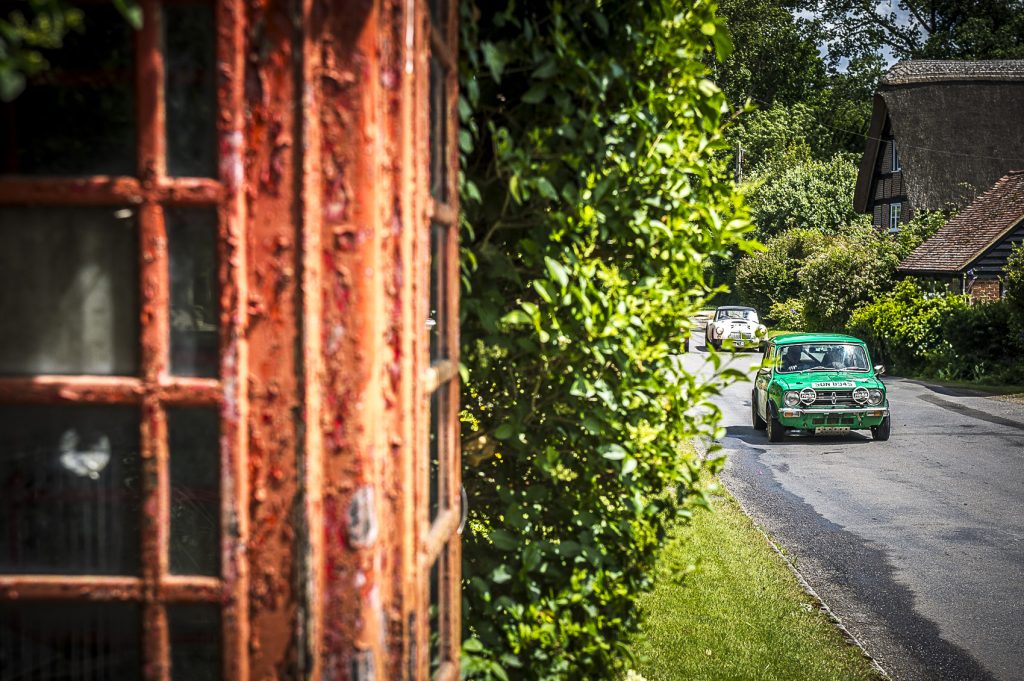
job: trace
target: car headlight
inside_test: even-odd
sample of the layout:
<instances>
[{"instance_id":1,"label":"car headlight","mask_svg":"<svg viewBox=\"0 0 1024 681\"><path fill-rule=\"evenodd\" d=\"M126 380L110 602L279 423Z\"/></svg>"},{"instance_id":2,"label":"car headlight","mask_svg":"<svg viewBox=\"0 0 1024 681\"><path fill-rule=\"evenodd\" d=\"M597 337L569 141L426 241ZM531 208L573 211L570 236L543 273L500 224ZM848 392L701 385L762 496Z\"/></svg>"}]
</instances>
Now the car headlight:
<instances>
[{"instance_id":1,"label":"car headlight","mask_svg":"<svg viewBox=\"0 0 1024 681\"><path fill-rule=\"evenodd\" d=\"M755 331L755 335L759 337L764 337L767 333L767 328L763 325L759 325Z\"/></svg>"},{"instance_id":2,"label":"car headlight","mask_svg":"<svg viewBox=\"0 0 1024 681\"><path fill-rule=\"evenodd\" d=\"M795 391L786 391L783 399L785 406L791 407L795 407L799 403L800 399L800 395Z\"/></svg>"},{"instance_id":3,"label":"car headlight","mask_svg":"<svg viewBox=\"0 0 1024 681\"><path fill-rule=\"evenodd\" d=\"M810 405L815 401L816 397L816 393L813 389L809 388L804 388L799 394L801 401L805 404Z\"/></svg>"},{"instance_id":4,"label":"car headlight","mask_svg":"<svg viewBox=\"0 0 1024 681\"><path fill-rule=\"evenodd\" d=\"M870 397L869 390L863 387L858 387L853 390L852 396L855 401L859 404L863 404L869 401Z\"/></svg>"},{"instance_id":5,"label":"car headlight","mask_svg":"<svg viewBox=\"0 0 1024 681\"><path fill-rule=\"evenodd\" d=\"M714 329L716 333L720 335L725 333L725 329L726 329L725 325L719 323L715 323L717 324L714 324Z\"/></svg>"},{"instance_id":6,"label":"car headlight","mask_svg":"<svg viewBox=\"0 0 1024 681\"><path fill-rule=\"evenodd\" d=\"M871 405L876 405L881 404L884 398L884 392L879 389L871 389L869 392L869 400L868 400Z\"/></svg>"}]
</instances>

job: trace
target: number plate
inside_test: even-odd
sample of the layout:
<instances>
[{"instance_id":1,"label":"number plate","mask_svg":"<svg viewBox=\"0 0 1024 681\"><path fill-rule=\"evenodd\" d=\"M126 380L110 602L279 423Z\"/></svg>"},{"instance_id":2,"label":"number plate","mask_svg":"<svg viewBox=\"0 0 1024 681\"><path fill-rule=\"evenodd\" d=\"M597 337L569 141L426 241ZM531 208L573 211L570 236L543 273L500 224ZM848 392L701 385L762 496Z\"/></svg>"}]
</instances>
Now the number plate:
<instances>
[{"instance_id":1,"label":"number plate","mask_svg":"<svg viewBox=\"0 0 1024 681\"><path fill-rule=\"evenodd\" d=\"M850 428L841 426L824 426L822 427L816 427L814 431L816 435L823 434L844 434L849 432Z\"/></svg>"},{"instance_id":2,"label":"number plate","mask_svg":"<svg viewBox=\"0 0 1024 681\"><path fill-rule=\"evenodd\" d=\"M811 384L813 389L852 389L857 385L852 381L827 381L825 382L815 382Z\"/></svg>"}]
</instances>

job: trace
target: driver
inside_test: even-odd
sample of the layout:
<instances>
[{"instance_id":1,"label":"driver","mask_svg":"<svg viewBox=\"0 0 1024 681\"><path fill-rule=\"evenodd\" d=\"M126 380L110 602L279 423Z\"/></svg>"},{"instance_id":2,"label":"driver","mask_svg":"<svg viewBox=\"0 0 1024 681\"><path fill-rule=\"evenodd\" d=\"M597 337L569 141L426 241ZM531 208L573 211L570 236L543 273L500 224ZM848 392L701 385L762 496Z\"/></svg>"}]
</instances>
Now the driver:
<instances>
[{"instance_id":1,"label":"driver","mask_svg":"<svg viewBox=\"0 0 1024 681\"><path fill-rule=\"evenodd\" d=\"M800 368L801 354L801 349L797 346L788 346L783 352L781 359L781 365L784 370L789 371L795 371Z\"/></svg>"}]
</instances>

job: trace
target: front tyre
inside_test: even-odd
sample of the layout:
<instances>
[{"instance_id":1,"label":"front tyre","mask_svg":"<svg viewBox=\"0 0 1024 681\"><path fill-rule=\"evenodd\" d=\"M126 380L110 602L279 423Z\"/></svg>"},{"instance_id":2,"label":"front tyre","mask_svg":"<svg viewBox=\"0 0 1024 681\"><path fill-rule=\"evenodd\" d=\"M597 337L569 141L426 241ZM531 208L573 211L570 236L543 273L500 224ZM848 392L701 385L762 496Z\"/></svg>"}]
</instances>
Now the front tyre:
<instances>
[{"instance_id":1,"label":"front tyre","mask_svg":"<svg viewBox=\"0 0 1024 681\"><path fill-rule=\"evenodd\" d=\"M757 431L764 431L767 427L765 420L761 418L758 412L757 395L756 390L753 390L751 398L751 412L753 428Z\"/></svg>"},{"instance_id":2,"label":"front tyre","mask_svg":"<svg viewBox=\"0 0 1024 681\"><path fill-rule=\"evenodd\" d=\"M766 426L768 439L771 442L775 443L783 441L785 434L785 429L776 416L772 413L771 409L768 409L768 418Z\"/></svg>"},{"instance_id":3,"label":"front tyre","mask_svg":"<svg viewBox=\"0 0 1024 681\"><path fill-rule=\"evenodd\" d=\"M890 416L886 416L880 425L871 427L872 438L876 441L886 441L889 439L891 431L891 423Z\"/></svg>"}]
</instances>

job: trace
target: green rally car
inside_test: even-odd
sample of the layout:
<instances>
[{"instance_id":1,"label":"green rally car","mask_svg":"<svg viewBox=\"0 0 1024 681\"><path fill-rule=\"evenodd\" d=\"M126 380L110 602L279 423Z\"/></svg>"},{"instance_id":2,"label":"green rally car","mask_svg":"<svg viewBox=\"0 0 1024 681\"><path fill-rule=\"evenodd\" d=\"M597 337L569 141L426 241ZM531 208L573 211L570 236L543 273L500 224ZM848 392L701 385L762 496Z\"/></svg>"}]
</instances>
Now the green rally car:
<instances>
[{"instance_id":1,"label":"green rally car","mask_svg":"<svg viewBox=\"0 0 1024 681\"><path fill-rule=\"evenodd\" d=\"M766 430L770 442L781 442L787 429L799 429L821 434L845 433L851 430L870 430L874 440L884 441L890 437L891 423L885 387L878 377L884 373L884 366L872 366L865 342L851 336L832 334L784 334L771 339L766 349L764 362L756 377L751 399L752 420L755 430Z\"/></svg>"}]
</instances>

